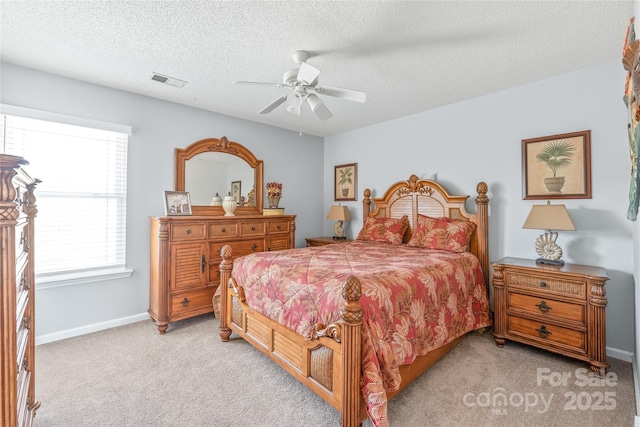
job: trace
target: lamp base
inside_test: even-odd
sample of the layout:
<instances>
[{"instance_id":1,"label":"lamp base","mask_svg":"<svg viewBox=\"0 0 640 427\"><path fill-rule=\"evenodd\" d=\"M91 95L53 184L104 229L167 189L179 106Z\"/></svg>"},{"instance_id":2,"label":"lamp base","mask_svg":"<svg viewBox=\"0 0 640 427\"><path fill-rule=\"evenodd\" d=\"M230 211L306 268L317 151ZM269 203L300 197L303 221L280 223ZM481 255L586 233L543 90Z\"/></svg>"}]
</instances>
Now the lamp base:
<instances>
[{"instance_id":1,"label":"lamp base","mask_svg":"<svg viewBox=\"0 0 640 427\"><path fill-rule=\"evenodd\" d=\"M564 265L564 261L562 260L553 260L541 258L539 258L536 260L536 264L544 264L560 266Z\"/></svg>"}]
</instances>

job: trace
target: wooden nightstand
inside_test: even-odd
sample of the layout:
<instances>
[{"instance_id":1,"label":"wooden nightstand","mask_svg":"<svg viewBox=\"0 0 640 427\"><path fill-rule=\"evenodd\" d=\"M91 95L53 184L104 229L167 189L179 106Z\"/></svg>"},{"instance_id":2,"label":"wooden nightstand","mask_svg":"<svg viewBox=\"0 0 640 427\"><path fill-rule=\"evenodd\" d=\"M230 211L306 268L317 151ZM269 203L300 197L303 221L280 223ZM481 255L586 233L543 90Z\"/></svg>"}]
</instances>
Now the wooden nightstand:
<instances>
[{"instance_id":1,"label":"wooden nightstand","mask_svg":"<svg viewBox=\"0 0 640 427\"><path fill-rule=\"evenodd\" d=\"M494 340L499 347L503 346L506 340L521 342L588 362L592 370L602 376L610 365L606 358L606 333L605 312L607 301L604 285L608 279L605 268L568 264L563 266L539 265L533 260L514 258L505 258L491 264L493 268L494 312Z\"/></svg>"},{"instance_id":2,"label":"wooden nightstand","mask_svg":"<svg viewBox=\"0 0 640 427\"><path fill-rule=\"evenodd\" d=\"M314 237L306 238L306 247L317 246L321 246L331 244L342 243L347 242L352 240L348 239L334 239L330 236L322 236L318 237Z\"/></svg>"}]
</instances>

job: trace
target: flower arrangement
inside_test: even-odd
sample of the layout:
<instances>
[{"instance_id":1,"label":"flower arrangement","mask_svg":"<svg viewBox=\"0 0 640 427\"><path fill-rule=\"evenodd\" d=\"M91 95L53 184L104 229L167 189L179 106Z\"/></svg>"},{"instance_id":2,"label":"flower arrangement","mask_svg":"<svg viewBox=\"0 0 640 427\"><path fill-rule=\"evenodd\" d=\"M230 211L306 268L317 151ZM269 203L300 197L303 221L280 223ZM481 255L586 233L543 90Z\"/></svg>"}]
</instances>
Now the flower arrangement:
<instances>
[{"instance_id":1,"label":"flower arrangement","mask_svg":"<svg viewBox=\"0 0 640 427\"><path fill-rule=\"evenodd\" d=\"M267 197L281 197L282 193L282 183L273 182L271 183L267 183Z\"/></svg>"}]
</instances>

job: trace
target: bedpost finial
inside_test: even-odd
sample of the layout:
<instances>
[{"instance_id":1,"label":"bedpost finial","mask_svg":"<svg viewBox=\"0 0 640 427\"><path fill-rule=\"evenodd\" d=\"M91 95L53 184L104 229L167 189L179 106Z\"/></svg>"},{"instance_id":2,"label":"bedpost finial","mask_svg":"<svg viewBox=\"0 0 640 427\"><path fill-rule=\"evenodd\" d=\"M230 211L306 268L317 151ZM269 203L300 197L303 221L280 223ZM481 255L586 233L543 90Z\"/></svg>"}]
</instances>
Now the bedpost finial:
<instances>
[{"instance_id":1,"label":"bedpost finial","mask_svg":"<svg viewBox=\"0 0 640 427\"><path fill-rule=\"evenodd\" d=\"M371 190L368 188L367 187L364 191L364 196L366 199L370 198L371 194Z\"/></svg>"},{"instance_id":2,"label":"bedpost finial","mask_svg":"<svg viewBox=\"0 0 640 427\"><path fill-rule=\"evenodd\" d=\"M340 317L346 322L352 324L361 323L363 318L363 311L359 301L362 293L360 281L354 276L349 276L342 285L342 296L344 300L343 304L339 311L340 313Z\"/></svg>"},{"instance_id":3,"label":"bedpost finial","mask_svg":"<svg viewBox=\"0 0 640 427\"><path fill-rule=\"evenodd\" d=\"M220 250L220 256L225 260L227 260L231 258L232 254L232 249L230 245L224 245Z\"/></svg>"},{"instance_id":4,"label":"bedpost finial","mask_svg":"<svg viewBox=\"0 0 640 427\"><path fill-rule=\"evenodd\" d=\"M489 200L487 196L488 189L488 185L484 182L479 182L477 185L476 190L478 194L478 197L476 197L476 203L479 204L487 204Z\"/></svg>"}]
</instances>

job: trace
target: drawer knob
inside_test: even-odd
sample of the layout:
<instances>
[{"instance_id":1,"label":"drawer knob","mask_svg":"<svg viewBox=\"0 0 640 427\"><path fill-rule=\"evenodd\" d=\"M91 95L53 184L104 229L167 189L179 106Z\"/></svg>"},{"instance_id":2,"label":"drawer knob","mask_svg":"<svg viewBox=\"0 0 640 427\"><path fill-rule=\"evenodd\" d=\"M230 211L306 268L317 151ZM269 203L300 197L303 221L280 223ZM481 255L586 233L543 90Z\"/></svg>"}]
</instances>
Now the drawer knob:
<instances>
[{"instance_id":1,"label":"drawer knob","mask_svg":"<svg viewBox=\"0 0 640 427\"><path fill-rule=\"evenodd\" d=\"M256 251L258 248L257 244L255 242L252 246L252 250Z\"/></svg>"},{"instance_id":2,"label":"drawer knob","mask_svg":"<svg viewBox=\"0 0 640 427\"><path fill-rule=\"evenodd\" d=\"M280 227L282 226L278 225L276 226L277 230L280 230L282 228Z\"/></svg>"},{"instance_id":3,"label":"drawer knob","mask_svg":"<svg viewBox=\"0 0 640 427\"><path fill-rule=\"evenodd\" d=\"M536 305L542 313L546 313L551 309L550 305L549 307L543 299L539 304L536 304Z\"/></svg>"},{"instance_id":4,"label":"drawer knob","mask_svg":"<svg viewBox=\"0 0 640 427\"><path fill-rule=\"evenodd\" d=\"M192 230L191 232L191 229L187 229L186 232L187 235L191 234Z\"/></svg>"},{"instance_id":5,"label":"drawer knob","mask_svg":"<svg viewBox=\"0 0 640 427\"><path fill-rule=\"evenodd\" d=\"M539 285L542 288L546 288L547 286L546 282L540 282Z\"/></svg>"},{"instance_id":6,"label":"drawer knob","mask_svg":"<svg viewBox=\"0 0 640 427\"><path fill-rule=\"evenodd\" d=\"M226 231L226 228L222 228L221 231L223 233L227 232Z\"/></svg>"},{"instance_id":7,"label":"drawer knob","mask_svg":"<svg viewBox=\"0 0 640 427\"><path fill-rule=\"evenodd\" d=\"M549 335L553 334L549 331L548 331L544 325L540 325L542 326L538 329L536 329L536 330L541 338L545 338L546 339Z\"/></svg>"},{"instance_id":8,"label":"drawer knob","mask_svg":"<svg viewBox=\"0 0 640 427\"><path fill-rule=\"evenodd\" d=\"M255 226L251 227L252 232L253 231L257 230L256 229Z\"/></svg>"},{"instance_id":9,"label":"drawer knob","mask_svg":"<svg viewBox=\"0 0 640 427\"><path fill-rule=\"evenodd\" d=\"M181 301L181 304L185 307L187 307L189 305L190 301L187 297L183 297L185 298Z\"/></svg>"}]
</instances>

